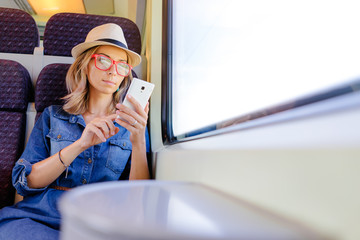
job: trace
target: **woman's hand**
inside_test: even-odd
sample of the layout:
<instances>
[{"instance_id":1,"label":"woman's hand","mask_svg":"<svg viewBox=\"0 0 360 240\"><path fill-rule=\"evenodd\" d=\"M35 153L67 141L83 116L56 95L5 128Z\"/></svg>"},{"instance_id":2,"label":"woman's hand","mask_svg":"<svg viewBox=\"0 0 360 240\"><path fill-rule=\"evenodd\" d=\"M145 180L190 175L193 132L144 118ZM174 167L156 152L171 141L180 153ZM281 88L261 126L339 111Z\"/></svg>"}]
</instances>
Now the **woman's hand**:
<instances>
[{"instance_id":1,"label":"woman's hand","mask_svg":"<svg viewBox=\"0 0 360 240\"><path fill-rule=\"evenodd\" d=\"M116 113L118 116L115 121L122 126L127 129L130 133L130 140L133 145L140 144L146 144L145 139L145 131L147 123L148 118L149 106L149 102L143 110L141 106L132 96L128 95L127 97L130 102L134 107L135 111L127 107L122 104L116 104L117 109Z\"/></svg>"},{"instance_id":2,"label":"woman's hand","mask_svg":"<svg viewBox=\"0 0 360 240\"><path fill-rule=\"evenodd\" d=\"M112 136L113 136L118 133L119 129L119 128L115 127L114 123L112 122L116 119L117 115L113 114L108 116L94 119L89 123L86 126L79 140L82 147L82 148L86 149L94 145L96 145L102 142L106 142L106 140Z\"/></svg>"}]
</instances>

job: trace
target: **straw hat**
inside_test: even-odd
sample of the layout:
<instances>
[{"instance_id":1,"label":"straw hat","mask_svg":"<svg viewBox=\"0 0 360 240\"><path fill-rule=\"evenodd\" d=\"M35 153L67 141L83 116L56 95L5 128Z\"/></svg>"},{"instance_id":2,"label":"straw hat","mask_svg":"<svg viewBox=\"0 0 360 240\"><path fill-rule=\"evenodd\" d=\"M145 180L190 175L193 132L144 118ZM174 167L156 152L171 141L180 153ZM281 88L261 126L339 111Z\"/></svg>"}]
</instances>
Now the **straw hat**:
<instances>
[{"instance_id":1,"label":"straw hat","mask_svg":"<svg viewBox=\"0 0 360 240\"><path fill-rule=\"evenodd\" d=\"M85 42L79 44L74 47L71 52L72 56L76 58L82 53L88 49L95 46L106 45L114 46L124 50L128 54L131 59L131 65L134 67L138 65L141 61L140 55L128 49L127 45L122 29L119 25L112 23L108 23L96 27L91 30L88 34L86 38Z\"/></svg>"}]
</instances>

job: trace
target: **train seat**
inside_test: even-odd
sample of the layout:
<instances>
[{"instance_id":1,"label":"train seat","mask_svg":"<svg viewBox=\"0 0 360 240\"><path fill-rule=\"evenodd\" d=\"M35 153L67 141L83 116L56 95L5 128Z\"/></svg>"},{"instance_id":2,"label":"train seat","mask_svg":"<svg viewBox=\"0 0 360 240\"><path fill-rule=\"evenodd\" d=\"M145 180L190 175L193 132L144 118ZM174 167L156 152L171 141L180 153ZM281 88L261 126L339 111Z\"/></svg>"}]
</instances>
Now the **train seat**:
<instances>
[{"instance_id":1,"label":"train seat","mask_svg":"<svg viewBox=\"0 0 360 240\"><path fill-rule=\"evenodd\" d=\"M35 47L38 47L40 42L38 29L34 19L31 15L24 11L17 9L4 8L0 8L0 33L1 31L0 40L0 52L7 53L33 54Z\"/></svg>"},{"instance_id":2,"label":"train seat","mask_svg":"<svg viewBox=\"0 0 360 240\"><path fill-rule=\"evenodd\" d=\"M24 142L28 137L33 125L34 111L32 111L34 98L34 83L36 79L36 72L34 71L36 63L34 53L40 44L40 37L36 22L32 16L23 10L8 8L0 8L0 55L1 67L0 76L1 94L0 109L1 115L0 158L1 172L0 176L1 180L0 207L7 205L12 204L15 196L11 184L11 171L14 163L20 155L24 146Z\"/></svg>"},{"instance_id":3,"label":"train seat","mask_svg":"<svg viewBox=\"0 0 360 240\"><path fill-rule=\"evenodd\" d=\"M107 23L115 23L122 27L129 49L140 54L141 48L141 39L139 30L136 24L127 18L95 15L88 14L66 13L60 13L52 16L47 23L45 29L43 46L44 44L44 55L61 56L71 56L71 49L76 45L84 41L88 32L95 27Z\"/></svg>"},{"instance_id":4,"label":"train seat","mask_svg":"<svg viewBox=\"0 0 360 240\"><path fill-rule=\"evenodd\" d=\"M41 114L45 108L51 105L62 105L63 103L62 98L67 94L66 83L65 81L67 72L71 64L49 64L43 68L39 75L38 79L36 83L35 98L35 105L36 113L35 122Z\"/></svg>"},{"instance_id":5,"label":"train seat","mask_svg":"<svg viewBox=\"0 0 360 240\"><path fill-rule=\"evenodd\" d=\"M34 63L34 57L33 53L39 48L40 40L39 32L35 21L33 17L25 11L17 9L5 8L0 8L0 59L5 59L12 60L18 62L24 66L28 71L33 82L35 81L35 73L33 69Z\"/></svg>"},{"instance_id":6,"label":"train seat","mask_svg":"<svg viewBox=\"0 0 360 240\"><path fill-rule=\"evenodd\" d=\"M26 114L28 103L32 97L33 92L33 88L28 71L20 63L10 60L0 59L0 208L14 203L15 189L13 188L11 179L12 169L16 161L20 156L23 150L24 146L26 123Z\"/></svg>"}]
</instances>

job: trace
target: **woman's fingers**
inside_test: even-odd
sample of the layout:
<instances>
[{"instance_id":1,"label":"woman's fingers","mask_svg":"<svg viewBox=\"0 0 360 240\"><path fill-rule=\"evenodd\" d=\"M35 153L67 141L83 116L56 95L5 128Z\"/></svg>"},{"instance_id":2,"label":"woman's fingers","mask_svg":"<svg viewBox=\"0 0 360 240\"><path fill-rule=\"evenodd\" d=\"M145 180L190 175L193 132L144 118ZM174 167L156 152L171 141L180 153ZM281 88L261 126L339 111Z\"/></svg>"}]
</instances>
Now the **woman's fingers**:
<instances>
[{"instance_id":1,"label":"woman's fingers","mask_svg":"<svg viewBox=\"0 0 360 240\"><path fill-rule=\"evenodd\" d=\"M93 126L89 126L89 130L95 134L102 142L106 142L106 139L104 134L103 131L102 131L97 127L94 125Z\"/></svg>"},{"instance_id":2,"label":"woman's fingers","mask_svg":"<svg viewBox=\"0 0 360 240\"><path fill-rule=\"evenodd\" d=\"M143 110L139 111L141 112L136 112L129 108L121 104L118 104L117 107L118 107L118 111L116 111L116 115L117 113L121 119L126 121L131 125L136 121L142 125L145 126L147 123L148 114Z\"/></svg>"},{"instance_id":3,"label":"woman's fingers","mask_svg":"<svg viewBox=\"0 0 360 240\"><path fill-rule=\"evenodd\" d=\"M139 110L143 110L141 106L136 99L131 96L132 95L128 95L126 96L129 101L136 110L138 112Z\"/></svg>"},{"instance_id":4,"label":"woman's fingers","mask_svg":"<svg viewBox=\"0 0 360 240\"><path fill-rule=\"evenodd\" d=\"M116 114L113 114L106 117L98 118L97 118L88 123L85 128L80 139L79 140L81 141L82 145L83 146L87 148L100 143L102 142L106 142L107 139L112 136L118 133L119 132L119 128L115 126L113 121L115 120L117 116Z\"/></svg>"},{"instance_id":5,"label":"woman's fingers","mask_svg":"<svg viewBox=\"0 0 360 240\"><path fill-rule=\"evenodd\" d=\"M130 131L133 129L134 129L135 125L132 125L127 121L123 118L119 117L121 118L119 118L115 120L117 123L125 128Z\"/></svg>"},{"instance_id":6,"label":"woman's fingers","mask_svg":"<svg viewBox=\"0 0 360 240\"><path fill-rule=\"evenodd\" d=\"M129 108L122 104L118 104L117 107L120 112L123 112L127 114L127 115L134 116L134 118L136 118L140 116L138 113L130 108ZM118 110L116 113L118 114Z\"/></svg>"},{"instance_id":7,"label":"woman's fingers","mask_svg":"<svg viewBox=\"0 0 360 240\"><path fill-rule=\"evenodd\" d=\"M136 117L130 115L123 111L118 111L115 113L117 113L119 117L119 118L115 121L120 120L129 124L130 125L134 125L134 123L140 122L134 118ZM118 123L120 124L119 121Z\"/></svg>"},{"instance_id":8,"label":"woman's fingers","mask_svg":"<svg viewBox=\"0 0 360 240\"><path fill-rule=\"evenodd\" d=\"M117 116L115 113L104 118L100 118L93 121L93 124L97 126L98 128L102 129L102 130L108 139L111 136L116 134L116 128L113 122L116 118Z\"/></svg>"},{"instance_id":9,"label":"woman's fingers","mask_svg":"<svg viewBox=\"0 0 360 240\"><path fill-rule=\"evenodd\" d=\"M114 124L113 122L117 115L115 114L111 115L110 115L104 118L99 118L95 119L91 122L88 124L89 128L89 130L93 131L101 140L101 141L105 142L107 138L108 138L116 134L119 130Z\"/></svg>"},{"instance_id":10,"label":"woman's fingers","mask_svg":"<svg viewBox=\"0 0 360 240\"><path fill-rule=\"evenodd\" d=\"M146 114L147 116L149 112L149 102L147 102L147 103L144 110Z\"/></svg>"},{"instance_id":11,"label":"woman's fingers","mask_svg":"<svg viewBox=\"0 0 360 240\"><path fill-rule=\"evenodd\" d=\"M110 133L108 125L104 122L102 121L99 122L94 122L93 125L99 129L100 130L101 130L105 137L108 138L109 136L109 131Z\"/></svg>"},{"instance_id":12,"label":"woman's fingers","mask_svg":"<svg viewBox=\"0 0 360 240\"><path fill-rule=\"evenodd\" d=\"M118 117L115 121L129 131L130 131L130 141L134 144L140 143L143 144L145 140L145 131L148 118L149 106L148 102L143 110L141 106L135 99L131 98L129 99L135 108L135 111L127 107L122 104L117 104L116 107L117 109L116 113Z\"/></svg>"},{"instance_id":13,"label":"woman's fingers","mask_svg":"<svg viewBox=\"0 0 360 240\"><path fill-rule=\"evenodd\" d=\"M143 108L135 98L128 96L127 97L127 98L133 106L135 109L134 113L135 112L140 115L144 117L146 117L148 112L147 110L146 112L146 105L144 110L144 108ZM128 107L121 105L123 104L117 104L116 107L120 110L122 110L122 108L126 108ZM132 109L128 108L129 110L133 111ZM148 104L147 105L148 107Z\"/></svg>"}]
</instances>

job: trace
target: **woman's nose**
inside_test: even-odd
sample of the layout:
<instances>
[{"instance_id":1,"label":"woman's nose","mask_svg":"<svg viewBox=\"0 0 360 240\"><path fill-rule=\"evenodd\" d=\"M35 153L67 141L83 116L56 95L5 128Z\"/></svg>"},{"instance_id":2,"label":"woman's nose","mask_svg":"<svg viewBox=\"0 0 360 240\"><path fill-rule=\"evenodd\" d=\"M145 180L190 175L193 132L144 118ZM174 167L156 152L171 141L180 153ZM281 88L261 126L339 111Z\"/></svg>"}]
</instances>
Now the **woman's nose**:
<instances>
[{"instance_id":1,"label":"woman's nose","mask_svg":"<svg viewBox=\"0 0 360 240\"><path fill-rule=\"evenodd\" d=\"M113 64L108 71L109 74L113 74L113 75L117 74L116 67L116 66L117 65Z\"/></svg>"}]
</instances>

